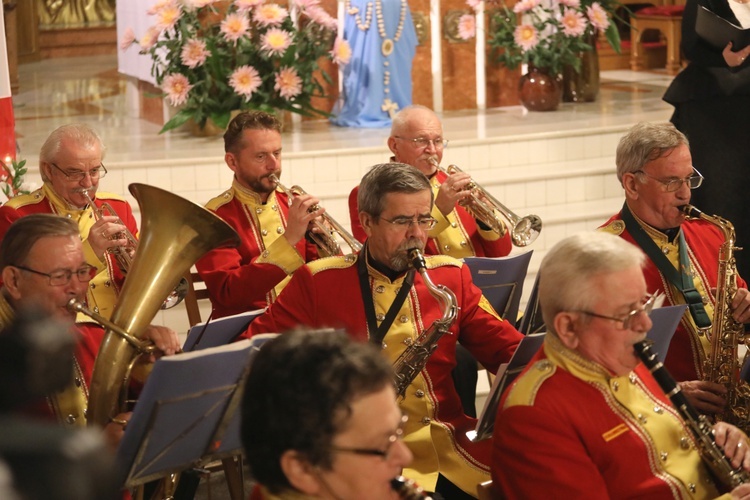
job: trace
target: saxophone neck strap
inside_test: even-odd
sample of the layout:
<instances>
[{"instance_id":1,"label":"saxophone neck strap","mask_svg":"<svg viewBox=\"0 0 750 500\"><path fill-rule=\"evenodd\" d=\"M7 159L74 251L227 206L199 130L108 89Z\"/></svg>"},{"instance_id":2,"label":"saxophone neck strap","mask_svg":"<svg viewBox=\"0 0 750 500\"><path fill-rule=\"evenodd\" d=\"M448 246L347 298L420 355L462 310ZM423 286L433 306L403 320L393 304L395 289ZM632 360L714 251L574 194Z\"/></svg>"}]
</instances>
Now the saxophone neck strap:
<instances>
[{"instance_id":1,"label":"saxophone neck strap","mask_svg":"<svg viewBox=\"0 0 750 500\"><path fill-rule=\"evenodd\" d=\"M695 324L701 329L711 327L711 321L705 310L701 296L695 287L691 274L688 272L690 265L684 233L681 229L678 233L679 270L675 268L669 260L661 251L658 246L635 218L625 202L622 209L622 219L628 231L638 245L650 258L657 268L678 291L683 295Z\"/></svg>"},{"instance_id":2,"label":"saxophone neck strap","mask_svg":"<svg viewBox=\"0 0 750 500\"><path fill-rule=\"evenodd\" d=\"M369 253L366 242L364 248L360 251L360 255L357 264L359 281L365 312L370 342L377 345L381 345L383 339L388 331L405 300L413 284L414 280L415 270L411 268L406 275L402 285L393 303L392 303L379 327L378 325L374 305L374 301L369 276L367 261Z\"/></svg>"}]
</instances>

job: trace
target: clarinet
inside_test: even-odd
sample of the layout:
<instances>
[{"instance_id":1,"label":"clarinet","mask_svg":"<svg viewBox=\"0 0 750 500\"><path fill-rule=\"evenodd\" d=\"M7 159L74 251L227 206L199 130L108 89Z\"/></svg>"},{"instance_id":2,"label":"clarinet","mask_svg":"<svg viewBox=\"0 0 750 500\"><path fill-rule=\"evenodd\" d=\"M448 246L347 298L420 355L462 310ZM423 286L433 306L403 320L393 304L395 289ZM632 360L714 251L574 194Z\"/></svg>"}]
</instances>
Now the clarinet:
<instances>
[{"instance_id":1,"label":"clarinet","mask_svg":"<svg viewBox=\"0 0 750 500\"><path fill-rule=\"evenodd\" d=\"M750 474L742 468L735 469L715 441L712 426L705 415L700 414L687 399L674 379L651 349L653 342L649 340L644 340L634 345L635 351L682 417L693 435L702 458L715 478L724 485L732 489L742 484L750 482Z\"/></svg>"}]
</instances>

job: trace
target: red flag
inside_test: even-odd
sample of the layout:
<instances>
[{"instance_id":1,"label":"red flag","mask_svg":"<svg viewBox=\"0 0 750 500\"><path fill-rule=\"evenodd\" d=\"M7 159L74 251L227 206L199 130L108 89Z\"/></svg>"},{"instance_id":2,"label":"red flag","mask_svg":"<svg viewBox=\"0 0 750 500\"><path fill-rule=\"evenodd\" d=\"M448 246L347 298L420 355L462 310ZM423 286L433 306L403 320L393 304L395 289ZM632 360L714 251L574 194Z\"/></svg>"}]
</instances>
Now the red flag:
<instances>
[{"instance_id":1,"label":"red flag","mask_svg":"<svg viewBox=\"0 0 750 500\"><path fill-rule=\"evenodd\" d=\"M3 15L3 9L0 7L0 159L4 163L9 164L11 160L16 159L15 123L12 104L10 81L5 32Z\"/></svg>"}]
</instances>

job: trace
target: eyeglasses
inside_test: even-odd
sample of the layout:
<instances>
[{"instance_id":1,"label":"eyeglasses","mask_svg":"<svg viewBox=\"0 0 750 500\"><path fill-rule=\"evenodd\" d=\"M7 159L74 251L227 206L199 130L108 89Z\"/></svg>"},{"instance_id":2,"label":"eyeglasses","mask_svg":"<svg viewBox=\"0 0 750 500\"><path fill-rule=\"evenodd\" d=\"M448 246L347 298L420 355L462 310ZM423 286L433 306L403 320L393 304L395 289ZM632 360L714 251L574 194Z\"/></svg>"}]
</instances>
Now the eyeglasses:
<instances>
[{"instance_id":1,"label":"eyeglasses","mask_svg":"<svg viewBox=\"0 0 750 500\"><path fill-rule=\"evenodd\" d=\"M16 268L39 275L47 277L51 286L63 286L69 284L74 274L75 274L80 282L89 282L97 273L97 269L92 266L86 266L74 271L66 270L56 271L52 273L45 273L24 266L14 265Z\"/></svg>"},{"instance_id":2,"label":"eyeglasses","mask_svg":"<svg viewBox=\"0 0 750 500\"><path fill-rule=\"evenodd\" d=\"M383 460L387 460L393 445L399 440L403 438L404 428L408 420L408 415L402 415L399 425L395 432L388 437L388 443L384 450L366 448L346 447L331 446L330 451L339 452L351 453L360 455L375 456L381 457Z\"/></svg>"},{"instance_id":3,"label":"eyeglasses","mask_svg":"<svg viewBox=\"0 0 750 500\"><path fill-rule=\"evenodd\" d=\"M430 139L421 137L415 138L406 138L398 136L394 136L395 138L407 141L412 142L415 147L419 149L424 149L433 144L436 149L441 149L447 147L449 141L442 138L443 137L438 137L434 139Z\"/></svg>"},{"instance_id":4,"label":"eyeglasses","mask_svg":"<svg viewBox=\"0 0 750 500\"><path fill-rule=\"evenodd\" d=\"M633 319L641 313L645 313L649 317L659 296L652 294L648 294L644 303L639 307L632 310L623 318L619 318L600 314L585 310L580 310L574 311L598 318L610 320L623 323L622 324L621 330L628 330L631 328Z\"/></svg>"},{"instance_id":5,"label":"eyeglasses","mask_svg":"<svg viewBox=\"0 0 750 500\"><path fill-rule=\"evenodd\" d=\"M642 170L637 170L633 173L644 175L664 185L666 192L674 192L679 190L684 183L692 190L701 186L704 178L697 169L693 166L694 173L698 175L692 175L683 179L678 178L674 178L666 180L651 176Z\"/></svg>"},{"instance_id":6,"label":"eyeglasses","mask_svg":"<svg viewBox=\"0 0 750 500\"><path fill-rule=\"evenodd\" d=\"M75 182L81 182L88 174L92 180L100 179L106 176L107 170L102 163L99 167L95 167L87 171L67 171L62 169L54 163L49 163L64 175L68 181Z\"/></svg>"},{"instance_id":7,"label":"eyeglasses","mask_svg":"<svg viewBox=\"0 0 750 500\"><path fill-rule=\"evenodd\" d=\"M399 217L390 220L380 216L380 219L391 224L398 229L406 231L416 224L421 229L426 231L431 229L437 224L437 220L431 217L418 219L400 218Z\"/></svg>"}]
</instances>

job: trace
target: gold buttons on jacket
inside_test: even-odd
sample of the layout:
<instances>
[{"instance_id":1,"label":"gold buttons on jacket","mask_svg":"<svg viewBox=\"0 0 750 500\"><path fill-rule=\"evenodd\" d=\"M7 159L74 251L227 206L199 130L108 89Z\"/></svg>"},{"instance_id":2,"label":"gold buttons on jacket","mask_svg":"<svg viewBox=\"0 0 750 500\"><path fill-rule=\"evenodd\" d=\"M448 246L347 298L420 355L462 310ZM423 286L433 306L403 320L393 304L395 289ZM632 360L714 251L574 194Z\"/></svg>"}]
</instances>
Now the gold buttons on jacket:
<instances>
[{"instance_id":1,"label":"gold buttons on jacket","mask_svg":"<svg viewBox=\"0 0 750 500\"><path fill-rule=\"evenodd\" d=\"M455 222L453 222L450 224L452 228L457 228L458 224Z\"/></svg>"},{"instance_id":2,"label":"gold buttons on jacket","mask_svg":"<svg viewBox=\"0 0 750 500\"><path fill-rule=\"evenodd\" d=\"M421 423L424 425L429 425L431 421L430 417L426 417L426 416L421 419Z\"/></svg>"},{"instance_id":3,"label":"gold buttons on jacket","mask_svg":"<svg viewBox=\"0 0 750 500\"><path fill-rule=\"evenodd\" d=\"M647 419L643 414L639 413L637 415L637 419L642 423L640 424L645 424L647 423Z\"/></svg>"},{"instance_id":4,"label":"gold buttons on jacket","mask_svg":"<svg viewBox=\"0 0 750 500\"><path fill-rule=\"evenodd\" d=\"M74 415L70 414L66 416L65 421L66 423L71 424L71 425L75 423L77 419Z\"/></svg>"},{"instance_id":5,"label":"gold buttons on jacket","mask_svg":"<svg viewBox=\"0 0 750 500\"><path fill-rule=\"evenodd\" d=\"M416 389L415 396L418 398L423 398L425 394L423 390L419 389L417 391Z\"/></svg>"},{"instance_id":6,"label":"gold buttons on jacket","mask_svg":"<svg viewBox=\"0 0 750 500\"><path fill-rule=\"evenodd\" d=\"M263 212L263 208L261 207L256 207L255 212L256 210L256 214L261 214Z\"/></svg>"},{"instance_id":7,"label":"gold buttons on jacket","mask_svg":"<svg viewBox=\"0 0 750 500\"><path fill-rule=\"evenodd\" d=\"M96 288L96 284L92 282L90 282L90 285L89 285L92 290Z\"/></svg>"},{"instance_id":8,"label":"gold buttons on jacket","mask_svg":"<svg viewBox=\"0 0 750 500\"><path fill-rule=\"evenodd\" d=\"M467 246L467 242L464 240L463 239L460 243L461 246L463 247Z\"/></svg>"},{"instance_id":9,"label":"gold buttons on jacket","mask_svg":"<svg viewBox=\"0 0 750 500\"><path fill-rule=\"evenodd\" d=\"M666 462L668 458L668 453L664 451L660 452L660 459L664 462Z\"/></svg>"},{"instance_id":10,"label":"gold buttons on jacket","mask_svg":"<svg viewBox=\"0 0 750 500\"><path fill-rule=\"evenodd\" d=\"M376 315L376 319L379 321L383 321L385 319L385 315L381 313L380 313Z\"/></svg>"},{"instance_id":11,"label":"gold buttons on jacket","mask_svg":"<svg viewBox=\"0 0 750 500\"><path fill-rule=\"evenodd\" d=\"M450 245L445 245L444 248L445 251L449 251L451 249Z\"/></svg>"},{"instance_id":12,"label":"gold buttons on jacket","mask_svg":"<svg viewBox=\"0 0 750 500\"><path fill-rule=\"evenodd\" d=\"M691 446L691 442L690 441L687 437L684 436L680 438L680 448L684 450L688 450Z\"/></svg>"},{"instance_id":13,"label":"gold buttons on jacket","mask_svg":"<svg viewBox=\"0 0 750 500\"><path fill-rule=\"evenodd\" d=\"M663 253L663 254L668 255L670 251L671 250L667 247L665 246L661 249Z\"/></svg>"},{"instance_id":14,"label":"gold buttons on jacket","mask_svg":"<svg viewBox=\"0 0 750 500\"><path fill-rule=\"evenodd\" d=\"M403 340L403 344L409 346L411 345L413 341L412 340L411 338L407 338Z\"/></svg>"},{"instance_id":15,"label":"gold buttons on jacket","mask_svg":"<svg viewBox=\"0 0 750 500\"><path fill-rule=\"evenodd\" d=\"M659 406L655 406L654 408L654 412L658 414L662 414L664 410L660 407Z\"/></svg>"},{"instance_id":16,"label":"gold buttons on jacket","mask_svg":"<svg viewBox=\"0 0 750 500\"><path fill-rule=\"evenodd\" d=\"M399 321L402 323L406 323L410 320L409 319L406 315L402 315L401 317L400 315Z\"/></svg>"},{"instance_id":17,"label":"gold buttons on jacket","mask_svg":"<svg viewBox=\"0 0 750 500\"><path fill-rule=\"evenodd\" d=\"M268 232L266 229L263 229L262 228L261 233L263 236L267 236Z\"/></svg>"},{"instance_id":18,"label":"gold buttons on jacket","mask_svg":"<svg viewBox=\"0 0 750 500\"><path fill-rule=\"evenodd\" d=\"M376 287L375 290L377 293L384 293L385 289L386 288L382 285L380 285Z\"/></svg>"},{"instance_id":19,"label":"gold buttons on jacket","mask_svg":"<svg viewBox=\"0 0 750 500\"><path fill-rule=\"evenodd\" d=\"M616 392L619 390L619 382L617 381L613 381L611 385L612 385L612 389L615 393Z\"/></svg>"},{"instance_id":20,"label":"gold buttons on jacket","mask_svg":"<svg viewBox=\"0 0 750 500\"><path fill-rule=\"evenodd\" d=\"M264 250L262 253L262 257L267 258L270 254L271 253L267 250Z\"/></svg>"},{"instance_id":21,"label":"gold buttons on jacket","mask_svg":"<svg viewBox=\"0 0 750 500\"><path fill-rule=\"evenodd\" d=\"M75 377L74 379L74 383L76 387L81 387L82 383L80 377Z\"/></svg>"},{"instance_id":22,"label":"gold buttons on jacket","mask_svg":"<svg viewBox=\"0 0 750 500\"><path fill-rule=\"evenodd\" d=\"M104 282L104 286L107 287L111 287L111 282L108 280L107 280Z\"/></svg>"},{"instance_id":23,"label":"gold buttons on jacket","mask_svg":"<svg viewBox=\"0 0 750 500\"><path fill-rule=\"evenodd\" d=\"M275 204L271 206L272 210L274 211L278 211L278 206Z\"/></svg>"}]
</instances>

